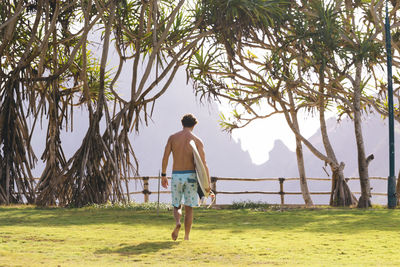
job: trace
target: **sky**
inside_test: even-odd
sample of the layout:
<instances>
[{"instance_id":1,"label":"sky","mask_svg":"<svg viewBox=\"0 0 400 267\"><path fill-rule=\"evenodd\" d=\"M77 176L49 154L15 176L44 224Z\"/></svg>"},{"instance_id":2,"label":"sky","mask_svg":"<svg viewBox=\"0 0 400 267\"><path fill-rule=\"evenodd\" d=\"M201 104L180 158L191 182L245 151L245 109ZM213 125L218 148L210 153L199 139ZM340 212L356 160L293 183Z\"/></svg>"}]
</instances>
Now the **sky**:
<instances>
[{"instance_id":1,"label":"sky","mask_svg":"<svg viewBox=\"0 0 400 267\"><path fill-rule=\"evenodd\" d=\"M287 124L283 114L277 114L267 118L254 121L245 127L243 128L233 130L232 137L235 141L240 141L243 150L248 151L254 164L260 165L268 161L269 157L269 151L273 149L274 142L278 139L282 140L285 145L292 151L295 151L295 138L293 133ZM312 117L311 115L300 112L298 117L300 128L305 138L311 137L319 128L318 118ZM229 113L229 104L225 103L218 103L219 111L225 114Z\"/></svg>"},{"instance_id":2,"label":"sky","mask_svg":"<svg viewBox=\"0 0 400 267\"><path fill-rule=\"evenodd\" d=\"M250 154L251 159L254 164L260 165L268 161L269 157L269 152L273 147L275 141L279 139L292 151L295 151L295 138L290 128L288 127L284 116L280 114L276 114L269 118L257 120L248 125L244 128L236 129L232 132L232 137L236 142L240 141L242 149ZM299 112L298 118L301 131L304 137L308 138L314 134L319 128L318 118L315 118L308 114ZM131 76L131 64L127 63L123 69L123 73L120 77L116 85L120 90L122 98L127 96L126 88L129 88ZM218 105L219 111L225 114L229 114L231 110L228 103L221 99L220 102L215 103ZM118 65L116 58L118 58L116 51L112 50L109 56L109 62L108 69ZM175 79L186 80L186 72L178 73ZM94 49L97 47L94 47L93 51L98 58L101 59L101 49ZM193 90L191 83L190 83L185 86L187 90ZM95 33L91 38L95 39L99 37Z\"/></svg>"}]
</instances>

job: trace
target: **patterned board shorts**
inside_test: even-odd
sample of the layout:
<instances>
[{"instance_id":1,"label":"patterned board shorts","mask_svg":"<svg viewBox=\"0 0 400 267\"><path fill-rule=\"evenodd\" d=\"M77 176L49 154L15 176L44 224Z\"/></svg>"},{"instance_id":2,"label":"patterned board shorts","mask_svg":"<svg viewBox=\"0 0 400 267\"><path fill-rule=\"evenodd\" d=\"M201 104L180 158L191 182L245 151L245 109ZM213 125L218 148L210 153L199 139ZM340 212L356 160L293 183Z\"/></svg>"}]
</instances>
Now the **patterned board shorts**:
<instances>
[{"instance_id":1,"label":"patterned board shorts","mask_svg":"<svg viewBox=\"0 0 400 267\"><path fill-rule=\"evenodd\" d=\"M195 171L173 171L172 176L171 188L172 196L172 205L177 208L181 205L182 201L182 197L184 196L184 205L192 207L198 206L198 198L197 191L198 187L196 173Z\"/></svg>"}]
</instances>

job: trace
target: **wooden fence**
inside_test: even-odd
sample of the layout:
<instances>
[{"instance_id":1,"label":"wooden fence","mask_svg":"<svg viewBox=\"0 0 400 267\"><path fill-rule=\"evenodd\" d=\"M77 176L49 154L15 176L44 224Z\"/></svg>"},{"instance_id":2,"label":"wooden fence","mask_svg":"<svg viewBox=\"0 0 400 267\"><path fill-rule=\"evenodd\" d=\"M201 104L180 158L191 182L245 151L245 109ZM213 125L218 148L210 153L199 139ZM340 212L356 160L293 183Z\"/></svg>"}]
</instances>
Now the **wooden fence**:
<instances>
[{"instance_id":1,"label":"wooden fence","mask_svg":"<svg viewBox=\"0 0 400 267\"><path fill-rule=\"evenodd\" d=\"M284 181L299 181L299 178L233 178L211 177L211 189L215 194L217 199L217 195L226 194L232 195L235 194L259 194L276 195L280 195L280 201L281 205L285 205L285 195L302 195L302 192L284 192ZM234 182L232 181L243 182L254 182L271 181L275 181L279 183L279 191L217 191L217 181L227 181ZM149 189L149 179L161 179L160 177L148 176L143 177L132 177L128 180L143 180L143 190L141 191L130 192L129 195L140 194L144 194L144 202L149 202L149 195L155 193L157 195L158 191L151 192ZM307 178L307 181L320 181L331 182L331 179L327 178ZM324 192L310 192L311 195L330 195L331 193L329 190ZM387 181L387 178L381 177L370 177L370 180L383 180ZM385 196L388 194L377 192L372 192L371 195ZM160 190L159 194L170 194L172 191L162 191ZM347 182L351 180L359 180L359 178L346 178ZM355 194L362 194L359 192L352 192ZM168 179L172 179L169 176ZM217 202L215 200L214 204Z\"/></svg>"}]
</instances>

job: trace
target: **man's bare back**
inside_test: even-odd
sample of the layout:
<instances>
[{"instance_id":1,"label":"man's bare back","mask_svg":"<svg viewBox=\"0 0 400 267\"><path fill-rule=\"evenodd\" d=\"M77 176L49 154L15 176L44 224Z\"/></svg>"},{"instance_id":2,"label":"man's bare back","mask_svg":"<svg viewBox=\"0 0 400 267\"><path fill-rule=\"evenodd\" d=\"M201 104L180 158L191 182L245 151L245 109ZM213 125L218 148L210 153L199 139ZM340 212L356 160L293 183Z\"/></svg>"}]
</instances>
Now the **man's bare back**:
<instances>
[{"instance_id":1,"label":"man's bare back","mask_svg":"<svg viewBox=\"0 0 400 267\"><path fill-rule=\"evenodd\" d=\"M187 130L183 130L170 136L168 143L171 147L171 149L173 156L173 170L178 171L189 170L193 170L195 169L193 156L193 152L191 146L189 145L189 141L199 139L194 136L194 134Z\"/></svg>"},{"instance_id":2,"label":"man's bare back","mask_svg":"<svg viewBox=\"0 0 400 267\"><path fill-rule=\"evenodd\" d=\"M173 157L173 171L178 171L195 170L193 154L193 150L189 143L192 139L195 142L204 165L207 166L205 159L204 147L202 141L198 137L194 135L190 129L184 127L184 129L170 136L166 145L163 160L163 166L167 166L168 157L172 151Z\"/></svg>"}]
</instances>

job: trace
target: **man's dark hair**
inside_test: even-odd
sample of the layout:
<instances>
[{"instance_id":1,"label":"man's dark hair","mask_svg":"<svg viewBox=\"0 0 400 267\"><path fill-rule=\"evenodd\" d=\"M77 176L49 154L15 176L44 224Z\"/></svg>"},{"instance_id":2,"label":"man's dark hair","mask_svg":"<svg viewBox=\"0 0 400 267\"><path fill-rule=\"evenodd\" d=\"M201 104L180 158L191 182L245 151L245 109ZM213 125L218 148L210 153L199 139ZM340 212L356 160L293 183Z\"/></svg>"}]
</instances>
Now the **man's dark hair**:
<instances>
[{"instance_id":1,"label":"man's dark hair","mask_svg":"<svg viewBox=\"0 0 400 267\"><path fill-rule=\"evenodd\" d=\"M197 123L197 119L191 114L188 114L184 115L181 121L184 128L185 127L190 128L196 125Z\"/></svg>"}]
</instances>

